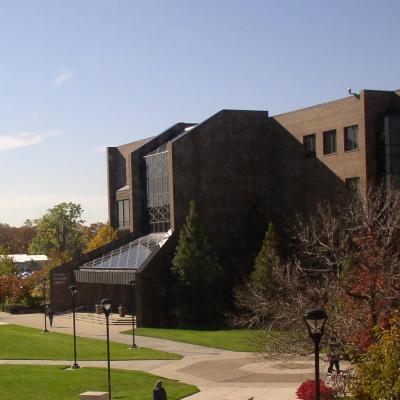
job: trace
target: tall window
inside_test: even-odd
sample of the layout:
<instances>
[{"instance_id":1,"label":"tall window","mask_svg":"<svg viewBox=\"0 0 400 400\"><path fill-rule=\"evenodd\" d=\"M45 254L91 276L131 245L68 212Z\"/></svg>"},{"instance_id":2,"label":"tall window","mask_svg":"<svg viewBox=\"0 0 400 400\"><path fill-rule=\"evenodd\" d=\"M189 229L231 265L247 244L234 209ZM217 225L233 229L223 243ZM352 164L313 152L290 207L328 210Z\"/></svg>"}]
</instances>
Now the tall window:
<instances>
[{"instance_id":1,"label":"tall window","mask_svg":"<svg viewBox=\"0 0 400 400\"><path fill-rule=\"evenodd\" d=\"M316 136L315 134L311 134L309 135L305 135L303 138L303 144L305 156L307 158L315 158L316 156Z\"/></svg>"},{"instance_id":2,"label":"tall window","mask_svg":"<svg viewBox=\"0 0 400 400\"><path fill-rule=\"evenodd\" d=\"M358 125L353 125L355 126L346 127L344 130L345 150L345 151L349 151L358 149L359 148L358 137Z\"/></svg>"},{"instance_id":3,"label":"tall window","mask_svg":"<svg viewBox=\"0 0 400 400\"><path fill-rule=\"evenodd\" d=\"M323 154L325 155L329 154L336 153L337 149L336 142L336 130L329 130L331 131L327 131L323 132Z\"/></svg>"},{"instance_id":4,"label":"tall window","mask_svg":"<svg viewBox=\"0 0 400 400\"><path fill-rule=\"evenodd\" d=\"M129 200L120 200L122 201L118 201L118 208L119 224L119 228L129 228Z\"/></svg>"},{"instance_id":5,"label":"tall window","mask_svg":"<svg viewBox=\"0 0 400 400\"><path fill-rule=\"evenodd\" d=\"M147 204L150 228L150 232L167 232L170 226L170 210L169 199L168 176L168 159L167 161L168 152L163 148L156 149L156 151L145 156L146 168L147 194Z\"/></svg>"}]
</instances>

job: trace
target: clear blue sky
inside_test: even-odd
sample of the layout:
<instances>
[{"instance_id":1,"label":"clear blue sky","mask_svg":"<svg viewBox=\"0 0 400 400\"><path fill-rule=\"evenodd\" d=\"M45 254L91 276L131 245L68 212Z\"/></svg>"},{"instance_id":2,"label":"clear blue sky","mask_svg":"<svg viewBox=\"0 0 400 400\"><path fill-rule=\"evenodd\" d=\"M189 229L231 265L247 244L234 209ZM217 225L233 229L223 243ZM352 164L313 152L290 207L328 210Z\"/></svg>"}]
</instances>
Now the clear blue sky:
<instances>
[{"instance_id":1,"label":"clear blue sky","mask_svg":"<svg viewBox=\"0 0 400 400\"><path fill-rule=\"evenodd\" d=\"M274 114L346 96L346 87L390 90L400 88L400 1L342 0L282 0L278 1L230 0L134 1L76 0L1 0L0 8L0 221L19 226L27 218L38 218L49 208L62 201L81 202L87 223L107 220L105 146L117 145L154 135L179 121L199 122L223 108L254 109L266 110Z\"/></svg>"}]
</instances>

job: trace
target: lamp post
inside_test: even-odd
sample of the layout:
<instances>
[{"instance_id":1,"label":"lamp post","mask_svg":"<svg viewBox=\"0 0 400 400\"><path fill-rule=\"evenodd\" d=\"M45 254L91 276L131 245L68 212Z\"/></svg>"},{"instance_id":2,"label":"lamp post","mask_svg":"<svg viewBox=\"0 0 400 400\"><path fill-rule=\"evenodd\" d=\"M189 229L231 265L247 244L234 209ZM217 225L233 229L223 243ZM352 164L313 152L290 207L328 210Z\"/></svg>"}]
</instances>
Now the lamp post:
<instances>
[{"instance_id":1,"label":"lamp post","mask_svg":"<svg viewBox=\"0 0 400 400\"><path fill-rule=\"evenodd\" d=\"M328 317L324 310L318 309L313 309L306 312L303 317L307 327L310 338L314 341L315 347L315 371L316 393L316 400L320 400L320 382L319 359L319 344L324 332L324 328L326 321Z\"/></svg>"},{"instance_id":2,"label":"lamp post","mask_svg":"<svg viewBox=\"0 0 400 400\"><path fill-rule=\"evenodd\" d=\"M135 281L130 279L129 284L132 290L131 291L131 297L132 317L132 346L131 344L130 348L137 348L137 346L135 342L135 323L134 319L135 299Z\"/></svg>"},{"instance_id":3,"label":"lamp post","mask_svg":"<svg viewBox=\"0 0 400 400\"><path fill-rule=\"evenodd\" d=\"M43 304L44 322L44 328L43 333L44 333L48 332L47 328L46 313L46 289L47 279L42 277L41 282L43 286Z\"/></svg>"},{"instance_id":4,"label":"lamp post","mask_svg":"<svg viewBox=\"0 0 400 400\"><path fill-rule=\"evenodd\" d=\"M77 293L77 289L76 286L72 285L69 288L71 294L72 302L73 322L73 328L74 348L74 364L70 367L73 369L78 369L80 368L78 364L77 365L77 360L76 341L76 333L75 314L75 298Z\"/></svg>"},{"instance_id":5,"label":"lamp post","mask_svg":"<svg viewBox=\"0 0 400 400\"><path fill-rule=\"evenodd\" d=\"M110 316L112 302L111 299L103 299L101 301L106 319L107 340L107 355L108 375L108 386L109 400L111 400L111 384L110 363L110 354L109 333L109 314Z\"/></svg>"}]
</instances>

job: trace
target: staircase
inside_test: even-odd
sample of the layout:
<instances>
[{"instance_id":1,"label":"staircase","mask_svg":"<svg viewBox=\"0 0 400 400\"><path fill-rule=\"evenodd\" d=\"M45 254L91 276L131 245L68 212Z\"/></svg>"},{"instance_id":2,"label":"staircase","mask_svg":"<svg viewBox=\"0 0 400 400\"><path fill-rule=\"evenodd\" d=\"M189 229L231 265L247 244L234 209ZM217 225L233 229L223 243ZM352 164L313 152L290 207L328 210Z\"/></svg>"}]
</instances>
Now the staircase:
<instances>
[{"instance_id":1,"label":"staircase","mask_svg":"<svg viewBox=\"0 0 400 400\"><path fill-rule=\"evenodd\" d=\"M100 314L95 313L91 312L86 312L77 311L75 314L76 321L80 321L92 323L104 325L106 324L106 319L104 313ZM125 317L121 317L117 314L110 314L109 319L109 325L118 325L130 327L132 326L132 315L126 315ZM60 316L61 317L72 319L72 312L71 311L63 313L58 314L54 317ZM136 319L134 315L135 323L136 328Z\"/></svg>"}]
</instances>

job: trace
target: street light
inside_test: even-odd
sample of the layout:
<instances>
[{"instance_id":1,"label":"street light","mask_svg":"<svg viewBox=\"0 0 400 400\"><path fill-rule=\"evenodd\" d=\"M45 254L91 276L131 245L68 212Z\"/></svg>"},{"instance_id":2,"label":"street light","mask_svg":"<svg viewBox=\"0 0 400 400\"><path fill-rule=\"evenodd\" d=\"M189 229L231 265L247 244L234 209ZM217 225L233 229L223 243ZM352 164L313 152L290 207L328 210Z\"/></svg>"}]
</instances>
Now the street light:
<instances>
[{"instance_id":1,"label":"street light","mask_svg":"<svg viewBox=\"0 0 400 400\"><path fill-rule=\"evenodd\" d=\"M318 309L313 309L306 312L303 317L307 327L310 338L314 341L315 347L315 371L316 393L316 400L320 400L320 382L319 359L319 344L324 332L324 328L326 321L328 317L324 310Z\"/></svg>"},{"instance_id":2,"label":"street light","mask_svg":"<svg viewBox=\"0 0 400 400\"><path fill-rule=\"evenodd\" d=\"M111 400L111 383L110 364L110 354L109 333L109 316L111 311L111 307L112 303L111 299L103 299L101 301L106 319L107 339L107 354L108 374L108 386L109 400Z\"/></svg>"},{"instance_id":3,"label":"street light","mask_svg":"<svg viewBox=\"0 0 400 400\"><path fill-rule=\"evenodd\" d=\"M72 284L69 288L71 295L72 301L73 321L73 328L74 348L74 364L70 367L73 369L78 369L80 368L78 364L77 363L76 341L76 334L75 315L75 299L77 292L77 287L73 285Z\"/></svg>"},{"instance_id":4,"label":"street light","mask_svg":"<svg viewBox=\"0 0 400 400\"><path fill-rule=\"evenodd\" d=\"M43 333L44 333L48 332L47 328L46 313L46 308L47 310L46 303L46 287L47 279L42 277L41 282L43 286L43 304L44 322L44 328Z\"/></svg>"},{"instance_id":5,"label":"street light","mask_svg":"<svg viewBox=\"0 0 400 400\"><path fill-rule=\"evenodd\" d=\"M137 346L135 342L135 323L134 319L135 299L135 280L130 280L129 283L130 287L132 288L131 293L131 297L132 317L132 345L129 347L132 348L137 348Z\"/></svg>"}]
</instances>

